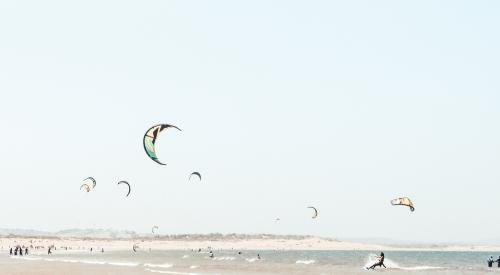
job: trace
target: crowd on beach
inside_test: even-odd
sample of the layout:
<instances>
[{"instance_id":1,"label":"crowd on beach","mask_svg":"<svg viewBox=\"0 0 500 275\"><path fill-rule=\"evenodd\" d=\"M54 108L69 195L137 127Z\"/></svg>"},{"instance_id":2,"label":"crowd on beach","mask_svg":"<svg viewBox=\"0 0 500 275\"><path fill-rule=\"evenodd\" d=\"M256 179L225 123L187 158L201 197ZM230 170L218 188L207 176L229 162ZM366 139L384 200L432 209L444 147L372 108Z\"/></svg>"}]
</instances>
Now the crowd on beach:
<instances>
[{"instance_id":1,"label":"crowd on beach","mask_svg":"<svg viewBox=\"0 0 500 275\"><path fill-rule=\"evenodd\" d=\"M56 247L55 245L51 245L47 247L43 246L34 246L30 245L29 247L27 246L22 245L18 245L14 247L10 247L9 251L9 255L14 256L19 256L28 255L29 251L28 249L37 250L43 249L47 248L47 254L50 255L52 254L55 249L56 251ZM64 250L72 250L73 248L74 247L63 246L59 247ZM101 248L100 252L104 254L104 248ZM90 252L93 252L93 248L90 248ZM78 247L78 249L82 249L82 247ZM3 246L2 249L3 251Z\"/></svg>"},{"instance_id":2,"label":"crowd on beach","mask_svg":"<svg viewBox=\"0 0 500 275\"><path fill-rule=\"evenodd\" d=\"M18 256L16 255L23 256L23 252L24 250L24 255L28 255L28 247L26 247L16 246L13 250L12 246L9 251L10 256L11 255Z\"/></svg>"}]
</instances>

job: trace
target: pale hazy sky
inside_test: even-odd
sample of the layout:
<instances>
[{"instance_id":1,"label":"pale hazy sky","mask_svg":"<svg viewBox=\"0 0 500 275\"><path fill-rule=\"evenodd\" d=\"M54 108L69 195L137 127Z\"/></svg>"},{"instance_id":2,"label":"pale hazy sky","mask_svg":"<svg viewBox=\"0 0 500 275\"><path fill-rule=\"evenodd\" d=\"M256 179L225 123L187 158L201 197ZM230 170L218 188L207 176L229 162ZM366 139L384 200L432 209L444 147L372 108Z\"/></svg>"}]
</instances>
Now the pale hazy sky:
<instances>
[{"instance_id":1,"label":"pale hazy sky","mask_svg":"<svg viewBox=\"0 0 500 275\"><path fill-rule=\"evenodd\" d=\"M336 237L379 237L426 241L465 241L497 237L500 229L497 212L500 206L500 53L500 2L491 1L158 1L0 1L0 176L0 227L50 230L96 227L149 231L153 224L160 225L160 233L205 233L214 232L311 234ZM144 132L155 123L172 123L184 131L163 133L157 143L158 156L168 166L161 166L148 159L141 144ZM417 211L391 206L388 201L399 196L412 197ZM78 190L83 178L95 176L98 188L88 194ZM191 171L200 171L204 177L201 183L186 181ZM116 185L119 180L128 180L132 186L131 197L125 198L125 187ZM321 213L317 220L311 220L308 205L317 206Z\"/></svg>"}]
</instances>

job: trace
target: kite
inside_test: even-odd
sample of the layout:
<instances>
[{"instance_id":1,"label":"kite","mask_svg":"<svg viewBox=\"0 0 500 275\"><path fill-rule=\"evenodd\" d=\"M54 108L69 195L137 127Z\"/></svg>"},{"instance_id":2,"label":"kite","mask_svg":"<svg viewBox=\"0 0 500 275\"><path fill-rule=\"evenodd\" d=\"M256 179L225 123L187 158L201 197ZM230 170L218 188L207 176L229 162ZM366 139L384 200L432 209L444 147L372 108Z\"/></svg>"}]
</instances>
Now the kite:
<instances>
[{"instance_id":1,"label":"kite","mask_svg":"<svg viewBox=\"0 0 500 275\"><path fill-rule=\"evenodd\" d=\"M318 214L318 210L314 207L313 206L310 206L306 208L310 208L314 210L314 215L312 217L313 219L317 218Z\"/></svg>"},{"instance_id":2,"label":"kite","mask_svg":"<svg viewBox=\"0 0 500 275\"><path fill-rule=\"evenodd\" d=\"M158 231L159 227L156 225L154 225L151 230L151 231L153 235Z\"/></svg>"},{"instance_id":3,"label":"kite","mask_svg":"<svg viewBox=\"0 0 500 275\"><path fill-rule=\"evenodd\" d=\"M182 130L173 125L165 124L158 124L148 129L144 136L143 141L143 145L146 152L149 157L154 161L161 165L166 165L158 160L155 149L155 144L159 133L168 128L175 128L180 131Z\"/></svg>"},{"instance_id":4,"label":"kite","mask_svg":"<svg viewBox=\"0 0 500 275\"><path fill-rule=\"evenodd\" d=\"M126 196L127 197L128 197L131 191L131 189L130 184L126 181L122 181L118 182L118 185L122 184L126 184L128 187L128 192Z\"/></svg>"},{"instance_id":5,"label":"kite","mask_svg":"<svg viewBox=\"0 0 500 275\"><path fill-rule=\"evenodd\" d=\"M193 175L199 176L198 177L201 182L201 174L198 172L194 172L190 174L189 179L190 180Z\"/></svg>"},{"instance_id":6,"label":"kite","mask_svg":"<svg viewBox=\"0 0 500 275\"><path fill-rule=\"evenodd\" d=\"M90 192L90 186L86 184L82 184L80 187L80 189L81 191L83 187L84 189L87 193Z\"/></svg>"},{"instance_id":7,"label":"kite","mask_svg":"<svg viewBox=\"0 0 500 275\"><path fill-rule=\"evenodd\" d=\"M92 189L96 187L96 181L93 177L89 177L83 180L84 182L88 180L91 180L92 182Z\"/></svg>"},{"instance_id":8,"label":"kite","mask_svg":"<svg viewBox=\"0 0 500 275\"><path fill-rule=\"evenodd\" d=\"M401 197L403 198L398 198L391 200L391 204L393 205L397 205L408 206L410 209L412 213L415 209L411 200L407 197Z\"/></svg>"}]
</instances>

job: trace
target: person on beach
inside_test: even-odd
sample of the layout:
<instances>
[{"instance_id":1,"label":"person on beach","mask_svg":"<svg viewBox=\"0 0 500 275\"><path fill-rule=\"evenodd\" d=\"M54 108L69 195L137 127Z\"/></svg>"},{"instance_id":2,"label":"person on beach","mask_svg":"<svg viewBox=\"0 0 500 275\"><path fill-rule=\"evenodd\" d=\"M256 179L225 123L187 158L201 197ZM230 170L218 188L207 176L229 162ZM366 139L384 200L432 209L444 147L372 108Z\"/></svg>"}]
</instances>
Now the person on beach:
<instances>
[{"instance_id":1,"label":"person on beach","mask_svg":"<svg viewBox=\"0 0 500 275\"><path fill-rule=\"evenodd\" d=\"M488 267L492 267L493 263L495 262L493 258L493 256L490 256L487 261Z\"/></svg>"},{"instance_id":2,"label":"person on beach","mask_svg":"<svg viewBox=\"0 0 500 275\"><path fill-rule=\"evenodd\" d=\"M260 254L257 254L257 259L260 260L261 260Z\"/></svg>"},{"instance_id":3,"label":"person on beach","mask_svg":"<svg viewBox=\"0 0 500 275\"><path fill-rule=\"evenodd\" d=\"M13 250L11 246L10 251L10 255L13 255Z\"/></svg>"},{"instance_id":4,"label":"person on beach","mask_svg":"<svg viewBox=\"0 0 500 275\"><path fill-rule=\"evenodd\" d=\"M48 255L52 254L51 248L49 246L48 251Z\"/></svg>"},{"instance_id":5,"label":"person on beach","mask_svg":"<svg viewBox=\"0 0 500 275\"><path fill-rule=\"evenodd\" d=\"M28 255L28 248L26 246L25 251L25 255Z\"/></svg>"},{"instance_id":6,"label":"person on beach","mask_svg":"<svg viewBox=\"0 0 500 275\"><path fill-rule=\"evenodd\" d=\"M378 266L382 267L382 265L385 269L387 267L384 265L384 261L385 257L383 252L382 251L379 257L376 258L378 258L378 262L372 265L371 267L367 268L368 270L371 269L376 269L374 268Z\"/></svg>"}]
</instances>

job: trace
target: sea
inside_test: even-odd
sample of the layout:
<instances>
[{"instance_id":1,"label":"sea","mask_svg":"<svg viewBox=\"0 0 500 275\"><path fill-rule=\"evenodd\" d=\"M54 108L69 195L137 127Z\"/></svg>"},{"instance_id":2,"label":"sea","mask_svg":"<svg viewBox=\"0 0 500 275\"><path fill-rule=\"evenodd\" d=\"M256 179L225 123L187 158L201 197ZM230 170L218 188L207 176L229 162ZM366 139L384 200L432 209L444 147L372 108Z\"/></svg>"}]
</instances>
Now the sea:
<instances>
[{"instance_id":1,"label":"sea","mask_svg":"<svg viewBox=\"0 0 500 275\"><path fill-rule=\"evenodd\" d=\"M213 250L213 257L206 251L199 252L191 250L181 251L146 251L140 250L136 252L130 251L108 251L102 252L77 251L55 252L51 255L36 252L28 256L10 256L10 259L20 263L24 261L56 262L71 263L77 265L103 265L129 268L146 273L198 275L233 274L313 274L318 275L325 274L366 274L383 272L389 274L482 274L500 271L495 262L492 268L487 268L487 258L492 256L496 259L500 256L500 252L447 252L425 251L384 251L386 268L379 268L367 271L365 267L373 263L380 251L297 251L275 250L259 251Z\"/></svg>"}]
</instances>

